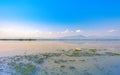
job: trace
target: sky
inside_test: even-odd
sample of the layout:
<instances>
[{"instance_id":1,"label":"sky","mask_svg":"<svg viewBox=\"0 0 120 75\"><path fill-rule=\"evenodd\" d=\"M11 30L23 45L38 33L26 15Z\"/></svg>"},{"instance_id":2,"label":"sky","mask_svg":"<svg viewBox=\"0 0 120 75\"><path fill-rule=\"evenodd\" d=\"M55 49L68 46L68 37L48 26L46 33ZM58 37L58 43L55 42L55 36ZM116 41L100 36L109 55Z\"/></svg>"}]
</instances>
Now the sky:
<instances>
[{"instance_id":1,"label":"sky","mask_svg":"<svg viewBox=\"0 0 120 75\"><path fill-rule=\"evenodd\" d=\"M120 0L0 0L0 38L55 38L67 36L74 36L78 35L91 36L120 36Z\"/></svg>"}]
</instances>

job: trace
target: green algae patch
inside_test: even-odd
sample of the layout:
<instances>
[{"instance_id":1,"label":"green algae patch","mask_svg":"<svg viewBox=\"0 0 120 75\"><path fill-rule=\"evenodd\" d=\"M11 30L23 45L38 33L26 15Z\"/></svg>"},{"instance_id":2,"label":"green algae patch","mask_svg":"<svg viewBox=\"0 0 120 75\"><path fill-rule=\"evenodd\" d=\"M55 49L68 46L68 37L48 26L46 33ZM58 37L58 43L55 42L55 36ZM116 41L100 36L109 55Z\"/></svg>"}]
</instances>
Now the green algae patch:
<instances>
[{"instance_id":1,"label":"green algae patch","mask_svg":"<svg viewBox=\"0 0 120 75\"><path fill-rule=\"evenodd\" d=\"M36 66L35 66L31 63L23 64L25 63L18 63L20 64L16 64L16 65L12 67L16 72L18 75L29 75L33 74L36 70Z\"/></svg>"}]
</instances>

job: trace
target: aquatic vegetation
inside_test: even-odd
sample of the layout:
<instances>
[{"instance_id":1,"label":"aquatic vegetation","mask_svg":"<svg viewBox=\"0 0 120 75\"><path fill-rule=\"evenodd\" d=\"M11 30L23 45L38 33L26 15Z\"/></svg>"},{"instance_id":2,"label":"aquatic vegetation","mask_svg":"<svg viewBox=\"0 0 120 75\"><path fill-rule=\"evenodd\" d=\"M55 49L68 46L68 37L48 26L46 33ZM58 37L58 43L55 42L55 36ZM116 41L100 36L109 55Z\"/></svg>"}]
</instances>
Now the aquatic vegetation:
<instances>
[{"instance_id":1,"label":"aquatic vegetation","mask_svg":"<svg viewBox=\"0 0 120 75\"><path fill-rule=\"evenodd\" d=\"M65 65L62 65L59 67L64 68L65 68Z\"/></svg>"},{"instance_id":2,"label":"aquatic vegetation","mask_svg":"<svg viewBox=\"0 0 120 75\"><path fill-rule=\"evenodd\" d=\"M56 60L53 62L58 63L63 63L67 62L67 60L59 59L60 60Z\"/></svg>"},{"instance_id":3,"label":"aquatic vegetation","mask_svg":"<svg viewBox=\"0 0 120 75\"><path fill-rule=\"evenodd\" d=\"M106 52L102 53L99 51L101 51L103 50L98 51L100 50L98 50L93 48L94 49L84 50L75 50L77 49L73 50L70 50L65 52L64 50L65 53L64 54L71 57L75 57L88 56L107 56L105 55L112 56L120 56L120 53Z\"/></svg>"},{"instance_id":4,"label":"aquatic vegetation","mask_svg":"<svg viewBox=\"0 0 120 75\"><path fill-rule=\"evenodd\" d=\"M92 56L93 54L89 52L83 52L83 56Z\"/></svg>"},{"instance_id":5,"label":"aquatic vegetation","mask_svg":"<svg viewBox=\"0 0 120 75\"><path fill-rule=\"evenodd\" d=\"M72 53L66 53L67 56L75 57L86 56L94 56L96 54L91 51L87 51L83 50L85 51L79 50L74 50L72 51L70 52Z\"/></svg>"},{"instance_id":6,"label":"aquatic vegetation","mask_svg":"<svg viewBox=\"0 0 120 75\"><path fill-rule=\"evenodd\" d=\"M34 65L30 63L24 64L25 63L22 63L18 64L12 68L17 72L15 73L17 73L21 75L30 75L35 72L36 68L36 66L34 66Z\"/></svg>"},{"instance_id":7,"label":"aquatic vegetation","mask_svg":"<svg viewBox=\"0 0 120 75\"><path fill-rule=\"evenodd\" d=\"M78 60L84 62L86 60L84 59L80 60Z\"/></svg>"},{"instance_id":8,"label":"aquatic vegetation","mask_svg":"<svg viewBox=\"0 0 120 75\"><path fill-rule=\"evenodd\" d=\"M79 56L80 54L80 50L74 50L73 52L73 56Z\"/></svg>"},{"instance_id":9,"label":"aquatic vegetation","mask_svg":"<svg viewBox=\"0 0 120 75\"><path fill-rule=\"evenodd\" d=\"M76 48L75 51L79 51L83 49L80 48Z\"/></svg>"},{"instance_id":10,"label":"aquatic vegetation","mask_svg":"<svg viewBox=\"0 0 120 75\"><path fill-rule=\"evenodd\" d=\"M48 57L51 55L48 53L44 53L41 55Z\"/></svg>"},{"instance_id":11,"label":"aquatic vegetation","mask_svg":"<svg viewBox=\"0 0 120 75\"><path fill-rule=\"evenodd\" d=\"M42 53L43 56L47 57L51 57L56 56L57 57L61 55L61 53Z\"/></svg>"},{"instance_id":12,"label":"aquatic vegetation","mask_svg":"<svg viewBox=\"0 0 120 75\"><path fill-rule=\"evenodd\" d=\"M73 50L69 50L63 53L65 54L65 55L73 57L72 56L78 57L76 56L80 56L81 52L81 50L75 50L77 49Z\"/></svg>"},{"instance_id":13,"label":"aquatic vegetation","mask_svg":"<svg viewBox=\"0 0 120 75\"><path fill-rule=\"evenodd\" d=\"M98 49L93 48L89 50L95 54L97 50Z\"/></svg>"},{"instance_id":14,"label":"aquatic vegetation","mask_svg":"<svg viewBox=\"0 0 120 75\"><path fill-rule=\"evenodd\" d=\"M106 74L110 74L113 75L113 71L115 71L111 68L120 69L120 65L119 67L117 63L117 68L113 63L108 65L108 67L106 67L102 64L109 63L105 60L109 59L111 59L107 57L110 56L114 58L116 56L120 56L120 53L110 52L105 52L107 51L100 52L103 50L91 49L83 49L85 50L79 49L72 49L68 50L63 50L59 52L55 53L40 53L33 55L14 56L12 57L0 58L0 70L0 75L4 75L1 73L6 72L8 72L14 75L71 75L92 75L95 73L90 71L93 69L94 69L99 72ZM112 64L112 67L109 67L109 65L111 66ZM119 60L114 59L117 61ZM2 64L3 67L1 67ZM111 69L108 69L109 68Z\"/></svg>"},{"instance_id":15,"label":"aquatic vegetation","mask_svg":"<svg viewBox=\"0 0 120 75\"><path fill-rule=\"evenodd\" d=\"M105 52L106 55L113 56L120 56L120 53L116 53L110 52Z\"/></svg>"},{"instance_id":16,"label":"aquatic vegetation","mask_svg":"<svg viewBox=\"0 0 120 75\"><path fill-rule=\"evenodd\" d=\"M37 59L35 62L38 64L42 64L43 63L43 59L41 58L42 59Z\"/></svg>"},{"instance_id":17,"label":"aquatic vegetation","mask_svg":"<svg viewBox=\"0 0 120 75\"><path fill-rule=\"evenodd\" d=\"M77 60L70 60L68 61L74 62Z\"/></svg>"},{"instance_id":18,"label":"aquatic vegetation","mask_svg":"<svg viewBox=\"0 0 120 75\"><path fill-rule=\"evenodd\" d=\"M69 68L70 70L74 70L77 69L73 66L70 66Z\"/></svg>"}]
</instances>

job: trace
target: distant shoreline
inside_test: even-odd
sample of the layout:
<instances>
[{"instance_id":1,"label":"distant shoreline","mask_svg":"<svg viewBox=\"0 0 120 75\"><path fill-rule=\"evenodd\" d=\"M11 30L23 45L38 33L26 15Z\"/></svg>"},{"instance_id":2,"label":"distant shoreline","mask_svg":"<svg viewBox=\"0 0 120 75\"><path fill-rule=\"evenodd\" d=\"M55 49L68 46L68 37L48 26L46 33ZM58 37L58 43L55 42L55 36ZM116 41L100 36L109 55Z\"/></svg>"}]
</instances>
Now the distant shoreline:
<instances>
[{"instance_id":1,"label":"distant shoreline","mask_svg":"<svg viewBox=\"0 0 120 75\"><path fill-rule=\"evenodd\" d=\"M0 39L0 41L120 41L120 39Z\"/></svg>"}]
</instances>

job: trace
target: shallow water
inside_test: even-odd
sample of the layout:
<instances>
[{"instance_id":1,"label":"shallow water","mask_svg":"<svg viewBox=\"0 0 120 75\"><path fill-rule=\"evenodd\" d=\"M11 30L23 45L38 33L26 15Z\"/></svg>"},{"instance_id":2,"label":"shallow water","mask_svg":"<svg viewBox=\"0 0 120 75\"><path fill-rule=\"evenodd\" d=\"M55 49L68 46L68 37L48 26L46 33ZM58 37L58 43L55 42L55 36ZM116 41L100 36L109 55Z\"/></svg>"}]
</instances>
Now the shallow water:
<instances>
[{"instance_id":1,"label":"shallow water","mask_svg":"<svg viewBox=\"0 0 120 75\"><path fill-rule=\"evenodd\" d=\"M0 41L0 75L120 75L120 51L120 41L115 41L111 40L107 41L108 40L100 41L89 41L82 41L78 40L72 41L68 40L56 41L46 40L48 41L43 40L45 41Z\"/></svg>"},{"instance_id":2,"label":"shallow water","mask_svg":"<svg viewBox=\"0 0 120 75\"><path fill-rule=\"evenodd\" d=\"M64 50L79 48L91 48L104 49L108 49L109 51L120 52L120 40L116 41L113 40L109 41L111 40L107 41L109 40L104 41L106 40L102 41L94 41L96 40L92 41L93 40L89 41L85 40L83 41L77 40L73 41L75 40L71 41L69 40L55 41L57 40L53 41L49 40L45 41L45 40L43 41L0 41L0 57L13 56L18 55L31 54L35 54L41 52L39 53L48 52L55 52L57 50L66 49Z\"/></svg>"},{"instance_id":3,"label":"shallow water","mask_svg":"<svg viewBox=\"0 0 120 75\"><path fill-rule=\"evenodd\" d=\"M113 51L111 55L111 53L102 52L98 50L98 51L94 49L90 50L75 50L63 51L63 49L61 53L60 51L57 53L51 53L45 54L47 53L32 55L27 55L11 57L4 57L0 58L0 75L118 75L120 74L119 69L120 71L120 63L119 65L120 59L120 53L113 53ZM76 53L77 51L77 55ZM97 52L94 52L95 51Z\"/></svg>"}]
</instances>

